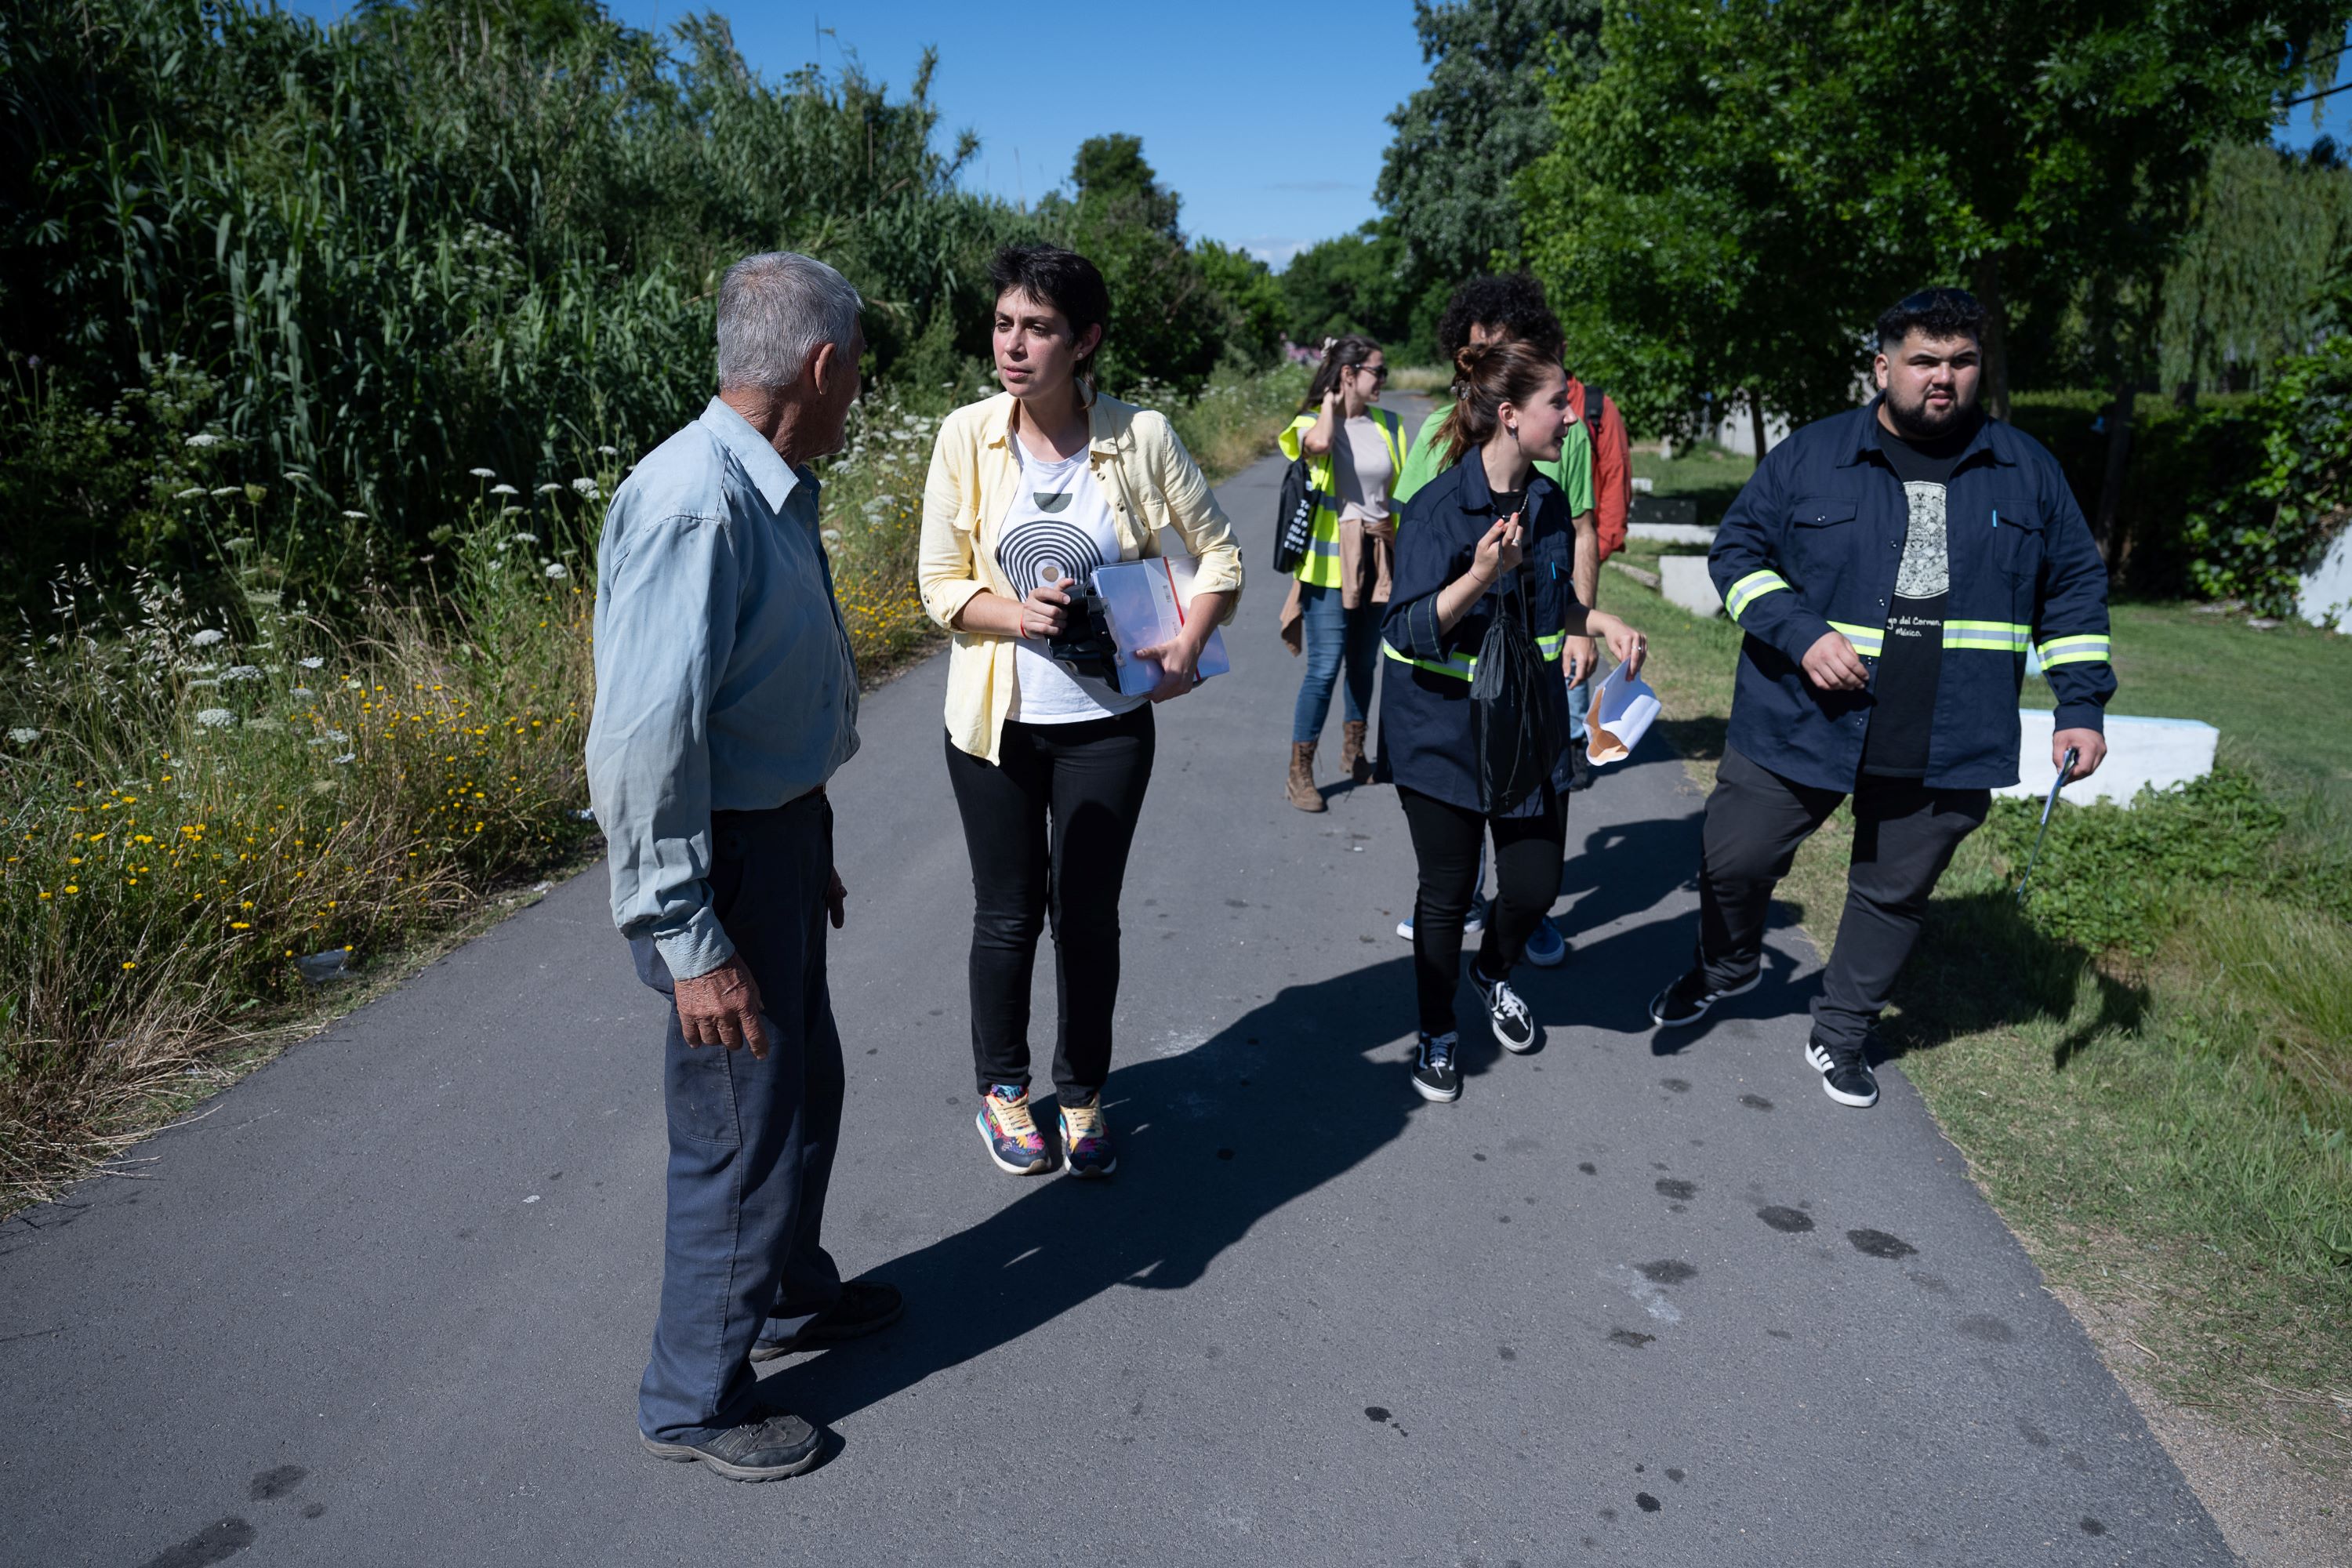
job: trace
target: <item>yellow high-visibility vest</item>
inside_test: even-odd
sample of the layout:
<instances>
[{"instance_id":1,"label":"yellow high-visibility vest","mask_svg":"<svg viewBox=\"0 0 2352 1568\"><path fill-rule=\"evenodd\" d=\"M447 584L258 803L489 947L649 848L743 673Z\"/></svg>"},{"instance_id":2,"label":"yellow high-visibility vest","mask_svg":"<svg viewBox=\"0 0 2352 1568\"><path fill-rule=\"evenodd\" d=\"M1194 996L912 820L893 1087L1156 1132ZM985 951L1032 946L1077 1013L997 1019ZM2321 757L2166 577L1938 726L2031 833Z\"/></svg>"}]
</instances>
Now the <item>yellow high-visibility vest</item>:
<instances>
[{"instance_id":1,"label":"yellow high-visibility vest","mask_svg":"<svg viewBox=\"0 0 2352 1568\"><path fill-rule=\"evenodd\" d=\"M1301 582L1312 586L1335 587L1342 585L1339 513L1330 507L1318 507L1313 517L1313 535L1307 552L1293 574ZM1407 446L1400 417L1391 411L1375 406L1366 409L1381 432L1391 456L1393 474L1402 474ZM1316 424L1319 415L1307 412L1298 416L1279 437L1280 450L1294 461L1302 454L1302 436ZM1331 450L1309 460L1311 481L1318 492L1336 498Z\"/></svg>"}]
</instances>

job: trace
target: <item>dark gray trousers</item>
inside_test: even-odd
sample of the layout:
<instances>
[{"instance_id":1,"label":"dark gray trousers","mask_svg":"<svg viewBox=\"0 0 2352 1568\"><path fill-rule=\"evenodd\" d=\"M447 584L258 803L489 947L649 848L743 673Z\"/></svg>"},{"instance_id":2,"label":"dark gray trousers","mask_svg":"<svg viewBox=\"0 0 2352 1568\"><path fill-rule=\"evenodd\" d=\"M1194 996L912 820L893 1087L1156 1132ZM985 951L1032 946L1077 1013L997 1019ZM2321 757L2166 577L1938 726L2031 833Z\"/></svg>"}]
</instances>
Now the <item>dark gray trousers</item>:
<instances>
[{"instance_id":1,"label":"dark gray trousers","mask_svg":"<svg viewBox=\"0 0 2352 1568\"><path fill-rule=\"evenodd\" d=\"M1963 837L1983 822L1990 806L1988 789L1933 789L1917 781L1863 774L1853 792L1855 829L1844 909L1820 994L1812 1004L1814 1038L1828 1049L1864 1047L1916 940L1928 899ZM1798 847L1846 799L1846 792L1804 785L1772 773L1727 745L1706 808L1703 841L1700 935L1696 960L1715 989L1736 985L1758 973L1771 892L1789 870Z\"/></svg>"},{"instance_id":2,"label":"dark gray trousers","mask_svg":"<svg viewBox=\"0 0 2352 1568\"><path fill-rule=\"evenodd\" d=\"M786 1340L840 1298L840 1275L818 1240L843 1110L845 1071L826 985L824 898L832 868L831 807L823 795L809 795L776 810L712 816L714 912L760 988L771 1052L763 1062L745 1048L686 1045L674 1007L667 1029L664 1078L668 1138L667 1203L659 1314L640 1394L640 1430L659 1440L679 1443L743 1421L752 1414L751 1352L756 1342Z\"/></svg>"}]
</instances>

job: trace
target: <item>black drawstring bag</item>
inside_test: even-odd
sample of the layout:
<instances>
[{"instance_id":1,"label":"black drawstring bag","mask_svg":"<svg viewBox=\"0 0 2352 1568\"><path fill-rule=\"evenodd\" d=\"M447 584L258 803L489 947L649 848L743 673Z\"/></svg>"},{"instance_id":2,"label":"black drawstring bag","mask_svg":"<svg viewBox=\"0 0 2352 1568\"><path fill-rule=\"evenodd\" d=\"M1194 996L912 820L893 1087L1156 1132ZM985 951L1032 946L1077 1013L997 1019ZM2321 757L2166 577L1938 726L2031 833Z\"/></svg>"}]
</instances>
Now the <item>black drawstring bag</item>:
<instances>
[{"instance_id":1,"label":"black drawstring bag","mask_svg":"<svg viewBox=\"0 0 2352 1568\"><path fill-rule=\"evenodd\" d=\"M1303 455L1290 463L1282 486L1277 520L1274 570L1278 574L1293 573L1304 559L1312 542L1316 511L1329 505L1330 495L1315 488L1308 456Z\"/></svg>"},{"instance_id":2,"label":"black drawstring bag","mask_svg":"<svg viewBox=\"0 0 2352 1568\"><path fill-rule=\"evenodd\" d=\"M1490 816L1507 815L1541 789L1549 779L1562 752L1561 707L1548 700L1547 680L1557 683L1559 678L1548 671L1533 630L1531 599L1515 573L1511 592L1501 595L1481 644L1470 691L1482 812ZM1515 599L1519 614L1509 613Z\"/></svg>"}]
</instances>

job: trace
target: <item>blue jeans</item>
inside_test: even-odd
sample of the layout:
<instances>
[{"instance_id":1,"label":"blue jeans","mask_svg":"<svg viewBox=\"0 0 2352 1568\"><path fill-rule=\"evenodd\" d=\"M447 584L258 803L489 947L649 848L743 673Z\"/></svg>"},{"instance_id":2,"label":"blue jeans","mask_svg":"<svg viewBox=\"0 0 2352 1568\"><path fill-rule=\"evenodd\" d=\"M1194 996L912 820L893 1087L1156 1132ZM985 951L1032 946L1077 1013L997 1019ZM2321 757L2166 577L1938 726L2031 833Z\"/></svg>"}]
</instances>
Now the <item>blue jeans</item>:
<instances>
[{"instance_id":1,"label":"blue jeans","mask_svg":"<svg viewBox=\"0 0 2352 1568\"><path fill-rule=\"evenodd\" d=\"M1381 606L1367 602L1353 610L1345 609L1340 588L1300 585L1307 667L1294 713L1294 743L1318 741L1328 718L1333 689L1345 664L1346 686L1343 711L1347 721L1364 722L1370 707L1379 649Z\"/></svg>"},{"instance_id":2,"label":"blue jeans","mask_svg":"<svg viewBox=\"0 0 2352 1568\"><path fill-rule=\"evenodd\" d=\"M1586 719L1590 710L1593 679L1588 679L1568 690L1568 708L1570 720L1570 739L1580 741L1587 738Z\"/></svg>"},{"instance_id":3,"label":"blue jeans","mask_svg":"<svg viewBox=\"0 0 2352 1568\"><path fill-rule=\"evenodd\" d=\"M674 1006L668 1020L664 1073L668 1142L665 1250L657 1322L640 1394L640 1430L661 1442L688 1442L751 1417L755 1382L748 1358L756 1342L786 1340L840 1299L840 1275L818 1240L843 1107L845 1072L826 984L824 898L833 859L830 804L814 795L770 811L713 814L711 886L717 915L761 989L771 1050L763 1061L745 1048L686 1045Z\"/></svg>"}]
</instances>

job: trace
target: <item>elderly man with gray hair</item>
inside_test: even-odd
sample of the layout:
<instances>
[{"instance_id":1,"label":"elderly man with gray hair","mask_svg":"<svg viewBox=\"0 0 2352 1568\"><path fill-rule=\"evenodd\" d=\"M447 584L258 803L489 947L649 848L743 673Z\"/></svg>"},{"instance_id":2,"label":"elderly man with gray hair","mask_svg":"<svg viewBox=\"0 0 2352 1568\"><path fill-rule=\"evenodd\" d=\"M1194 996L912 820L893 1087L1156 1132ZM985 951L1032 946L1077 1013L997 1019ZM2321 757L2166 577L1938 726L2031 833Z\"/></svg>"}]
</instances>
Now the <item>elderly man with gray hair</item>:
<instances>
[{"instance_id":1,"label":"elderly man with gray hair","mask_svg":"<svg viewBox=\"0 0 2352 1568\"><path fill-rule=\"evenodd\" d=\"M818 529L818 485L805 465L837 448L860 384L860 296L833 268L793 253L741 259L724 275L718 305L718 394L698 417L642 460L614 496L601 536L594 627L596 696L586 755L592 799L608 841L613 913L647 984L673 997L663 1063L668 1150L665 1256L658 1318L640 1394L640 1434L649 1452L748 1481L797 1474L817 1460L821 1437L806 1421L761 1405L751 1363L887 1327L902 1310L898 1290L883 1283L843 1282L819 1236L843 1107L845 1070L825 977L825 926L841 927L845 892L834 868L827 779L856 751L857 677Z\"/></svg>"}]
</instances>

